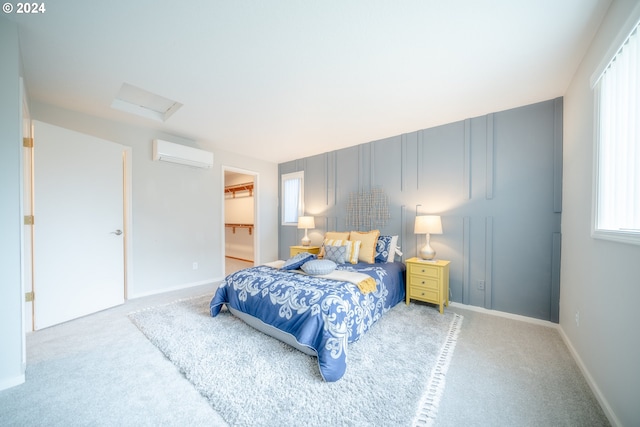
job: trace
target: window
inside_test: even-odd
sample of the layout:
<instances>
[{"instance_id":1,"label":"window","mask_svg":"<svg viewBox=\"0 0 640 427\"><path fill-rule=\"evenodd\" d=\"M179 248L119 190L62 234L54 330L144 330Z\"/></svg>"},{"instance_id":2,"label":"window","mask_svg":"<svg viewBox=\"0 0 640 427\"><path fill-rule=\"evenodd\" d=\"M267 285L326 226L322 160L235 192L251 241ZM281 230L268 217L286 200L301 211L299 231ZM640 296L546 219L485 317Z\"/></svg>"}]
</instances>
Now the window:
<instances>
[{"instance_id":1,"label":"window","mask_svg":"<svg viewBox=\"0 0 640 427\"><path fill-rule=\"evenodd\" d=\"M302 171L282 175L282 187L281 191L282 205L282 225L297 225L298 217L303 215L304 209L304 172Z\"/></svg>"},{"instance_id":2,"label":"window","mask_svg":"<svg viewBox=\"0 0 640 427\"><path fill-rule=\"evenodd\" d=\"M595 133L594 180L595 190L594 194L593 237L640 244L640 44L638 32L638 22L636 17L635 24L622 43L616 45L617 49L611 59L593 81L596 111L595 120Z\"/></svg>"}]
</instances>

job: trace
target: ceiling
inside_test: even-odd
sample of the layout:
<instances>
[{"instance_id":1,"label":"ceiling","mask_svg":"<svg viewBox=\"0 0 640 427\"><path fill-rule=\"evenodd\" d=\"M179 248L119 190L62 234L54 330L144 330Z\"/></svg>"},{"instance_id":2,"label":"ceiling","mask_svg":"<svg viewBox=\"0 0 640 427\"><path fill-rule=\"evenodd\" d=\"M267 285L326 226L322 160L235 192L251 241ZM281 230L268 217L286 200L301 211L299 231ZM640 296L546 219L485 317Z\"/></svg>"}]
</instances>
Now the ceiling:
<instances>
[{"instance_id":1,"label":"ceiling","mask_svg":"<svg viewBox=\"0 0 640 427\"><path fill-rule=\"evenodd\" d=\"M218 1L114 0L106 1L62 0L46 3L46 12L36 15L4 14L18 24L26 85L30 100L116 121L160 129L168 133L196 141L199 147L234 152L278 163L557 97L565 92L611 0L369 0L281 1L239 0ZM110 107L124 82L184 105L163 123L117 110Z\"/></svg>"}]
</instances>

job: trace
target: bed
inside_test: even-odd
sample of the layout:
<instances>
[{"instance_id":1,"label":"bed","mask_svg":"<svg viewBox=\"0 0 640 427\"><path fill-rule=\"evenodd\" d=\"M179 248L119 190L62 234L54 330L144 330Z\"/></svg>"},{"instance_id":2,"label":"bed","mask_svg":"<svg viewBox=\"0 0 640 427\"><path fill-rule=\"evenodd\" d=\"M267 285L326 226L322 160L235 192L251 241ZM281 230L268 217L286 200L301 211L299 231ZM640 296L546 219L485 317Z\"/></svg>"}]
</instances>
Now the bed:
<instances>
[{"instance_id":1,"label":"bed","mask_svg":"<svg viewBox=\"0 0 640 427\"><path fill-rule=\"evenodd\" d=\"M218 316L224 304L234 314L252 326L306 353L317 357L320 374L326 382L338 381L345 373L347 366L348 343L356 342L381 318L383 314L405 298L405 265L399 262L339 264L333 273L326 275L309 275L300 270L283 270L282 261L238 271L226 277L210 302L210 312L213 317ZM361 287L363 282L374 283L372 287Z\"/></svg>"}]
</instances>

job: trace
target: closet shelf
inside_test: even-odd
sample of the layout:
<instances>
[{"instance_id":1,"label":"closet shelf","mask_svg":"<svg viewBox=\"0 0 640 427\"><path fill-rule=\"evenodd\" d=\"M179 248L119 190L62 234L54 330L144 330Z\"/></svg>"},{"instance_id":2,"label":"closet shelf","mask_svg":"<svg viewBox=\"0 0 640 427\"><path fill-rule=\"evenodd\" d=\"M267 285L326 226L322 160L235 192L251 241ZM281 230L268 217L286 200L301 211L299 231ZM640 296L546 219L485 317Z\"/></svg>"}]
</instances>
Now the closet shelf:
<instances>
[{"instance_id":1,"label":"closet shelf","mask_svg":"<svg viewBox=\"0 0 640 427\"><path fill-rule=\"evenodd\" d=\"M232 228L232 231L235 235L236 229L237 228L247 228L249 231L249 236L250 234L251 236L254 225L252 224L240 224L230 223L226 223L225 226L226 227Z\"/></svg>"},{"instance_id":2,"label":"closet shelf","mask_svg":"<svg viewBox=\"0 0 640 427\"><path fill-rule=\"evenodd\" d=\"M226 186L224 190L225 194L230 193L232 193L234 199L236 196L236 192L241 192L248 191L250 196L254 195L253 194L254 185L253 182L248 182L246 183L238 184Z\"/></svg>"}]
</instances>

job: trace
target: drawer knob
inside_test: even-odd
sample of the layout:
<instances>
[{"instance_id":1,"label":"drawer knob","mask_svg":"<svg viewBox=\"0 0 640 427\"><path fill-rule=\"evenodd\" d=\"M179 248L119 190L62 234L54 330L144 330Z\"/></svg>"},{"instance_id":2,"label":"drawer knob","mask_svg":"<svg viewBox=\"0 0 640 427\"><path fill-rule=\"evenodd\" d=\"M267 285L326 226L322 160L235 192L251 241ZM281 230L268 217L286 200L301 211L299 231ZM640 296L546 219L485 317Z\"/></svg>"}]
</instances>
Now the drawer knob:
<instances>
[{"instance_id":1,"label":"drawer knob","mask_svg":"<svg viewBox=\"0 0 640 427\"><path fill-rule=\"evenodd\" d=\"M424 285L425 283L425 281L423 281L420 283Z\"/></svg>"}]
</instances>

